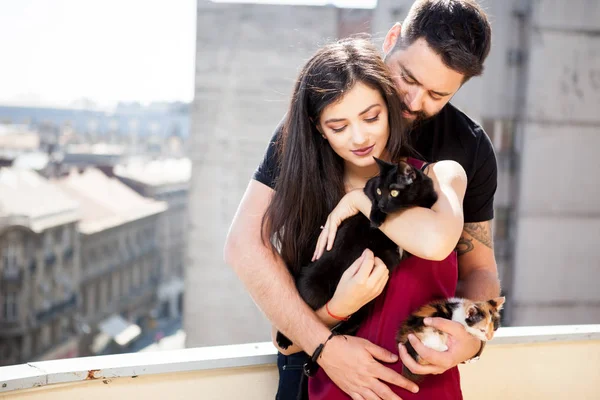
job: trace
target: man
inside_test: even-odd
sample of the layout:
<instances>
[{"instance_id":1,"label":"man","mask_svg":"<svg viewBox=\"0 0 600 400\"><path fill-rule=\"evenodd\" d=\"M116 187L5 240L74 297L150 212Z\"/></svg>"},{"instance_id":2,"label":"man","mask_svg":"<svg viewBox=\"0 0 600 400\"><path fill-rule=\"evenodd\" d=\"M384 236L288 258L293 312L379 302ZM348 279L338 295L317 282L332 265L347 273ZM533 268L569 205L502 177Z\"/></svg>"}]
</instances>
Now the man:
<instances>
[{"instance_id":1,"label":"man","mask_svg":"<svg viewBox=\"0 0 600 400\"><path fill-rule=\"evenodd\" d=\"M457 249L459 256L459 281L456 295L473 299L489 299L499 295L499 283L492 245L493 199L497 183L496 160L490 140L478 125L448 102L467 80L481 73L490 48L491 30L486 15L473 0L416 0L402 26L398 22L390 29L384 42L385 61L395 76L399 92L407 108L404 117L412 120L414 126L410 134L412 145L427 162L449 159L459 162L467 172L468 186L463 205L465 224ZM261 220L269 203L277 174L275 146L271 143L264 160L249 184L232 224L225 248L225 261L231 265L261 309L275 326L310 355L329 337L330 331L300 298L290 275L282 260L263 244L261 237ZM416 385L380 363L398 361L397 356L363 339L354 337L333 337L324 347L318 362L332 380L354 399L399 399L386 383L417 391ZM450 321L434 319L431 323L452 336L448 351L442 353L426 348L417 340L413 343L414 349L432 365L418 366L407 354L404 348L400 348L400 357L407 367L417 374L439 374L481 353L482 344L470 335L458 324Z\"/></svg>"}]
</instances>

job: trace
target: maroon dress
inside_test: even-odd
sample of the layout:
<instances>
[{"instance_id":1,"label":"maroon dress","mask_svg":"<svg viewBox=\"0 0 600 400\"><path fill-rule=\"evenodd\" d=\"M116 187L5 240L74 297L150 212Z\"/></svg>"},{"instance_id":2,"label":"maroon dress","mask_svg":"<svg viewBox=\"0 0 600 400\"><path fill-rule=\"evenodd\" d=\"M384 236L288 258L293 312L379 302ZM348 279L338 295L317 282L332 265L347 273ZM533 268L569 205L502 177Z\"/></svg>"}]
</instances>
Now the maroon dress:
<instances>
[{"instance_id":1,"label":"maroon dress","mask_svg":"<svg viewBox=\"0 0 600 400\"><path fill-rule=\"evenodd\" d=\"M395 337L400 324L417 308L433 300L454 296L458 277L457 253L453 251L447 258L441 261L431 261L412 256L402 261L391 274L385 290L374 302L372 310L357 332L356 336L364 338L398 355ZM414 394L402 388L389 384L390 388L404 400L461 400L462 396L458 367L455 367L439 375L427 375L419 384L419 393ZM309 400L346 400L350 398L331 381L323 370L319 369L316 375L309 379ZM386 365L399 373L402 371L402 361ZM410 160L412 165L421 166L414 161Z\"/></svg>"}]
</instances>

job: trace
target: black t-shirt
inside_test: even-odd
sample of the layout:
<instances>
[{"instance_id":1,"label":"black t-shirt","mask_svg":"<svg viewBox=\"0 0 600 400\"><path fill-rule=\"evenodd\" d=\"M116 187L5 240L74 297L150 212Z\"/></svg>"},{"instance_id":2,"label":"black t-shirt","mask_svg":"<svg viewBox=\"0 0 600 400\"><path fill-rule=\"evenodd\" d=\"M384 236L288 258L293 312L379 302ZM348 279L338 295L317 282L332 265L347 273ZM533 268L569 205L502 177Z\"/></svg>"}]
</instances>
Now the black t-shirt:
<instances>
[{"instance_id":1,"label":"black t-shirt","mask_svg":"<svg viewBox=\"0 0 600 400\"><path fill-rule=\"evenodd\" d=\"M482 128L459 109L448 103L439 114L412 129L409 135L411 145L419 153L417 157L428 162L435 162L443 160L453 160L461 164L466 172L468 183L463 205L465 223L472 223L492 220L494 215L493 202L497 186L497 163L493 147L489 138ZM253 179L273 188L279 172L275 142L282 128L281 122L275 132L268 147L263 160L254 173Z\"/></svg>"}]
</instances>

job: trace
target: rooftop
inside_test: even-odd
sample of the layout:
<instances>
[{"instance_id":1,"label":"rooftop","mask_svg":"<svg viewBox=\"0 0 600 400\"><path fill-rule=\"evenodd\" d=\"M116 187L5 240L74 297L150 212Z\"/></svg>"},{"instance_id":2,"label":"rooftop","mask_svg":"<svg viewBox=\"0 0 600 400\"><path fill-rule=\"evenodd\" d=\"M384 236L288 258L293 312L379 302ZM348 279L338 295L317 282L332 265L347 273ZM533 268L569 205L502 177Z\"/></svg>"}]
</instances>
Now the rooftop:
<instances>
[{"instance_id":1,"label":"rooftop","mask_svg":"<svg viewBox=\"0 0 600 400\"><path fill-rule=\"evenodd\" d=\"M124 165L117 165L114 170L115 175L120 177L129 179L151 186L157 186L169 184L188 183L191 177L191 171L192 167L190 159L186 158L171 158L167 159L163 159L148 161L140 159L131 161Z\"/></svg>"},{"instance_id":2,"label":"rooftop","mask_svg":"<svg viewBox=\"0 0 600 400\"><path fill-rule=\"evenodd\" d=\"M28 218L30 227L33 231L40 232L50 227L73 222L79 219L78 208L78 203L72 198L50 182L35 172L27 169L11 168L0 168L0 213L6 215L18 215Z\"/></svg>"},{"instance_id":3,"label":"rooftop","mask_svg":"<svg viewBox=\"0 0 600 400\"><path fill-rule=\"evenodd\" d=\"M80 231L85 234L90 234L129 222L150 216L164 211L167 207L165 203L143 197L115 178L110 178L98 169L88 168L82 174L74 170L67 176L54 181L61 189L77 201L81 208L81 214Z\"/></svg>"}]
</instances>

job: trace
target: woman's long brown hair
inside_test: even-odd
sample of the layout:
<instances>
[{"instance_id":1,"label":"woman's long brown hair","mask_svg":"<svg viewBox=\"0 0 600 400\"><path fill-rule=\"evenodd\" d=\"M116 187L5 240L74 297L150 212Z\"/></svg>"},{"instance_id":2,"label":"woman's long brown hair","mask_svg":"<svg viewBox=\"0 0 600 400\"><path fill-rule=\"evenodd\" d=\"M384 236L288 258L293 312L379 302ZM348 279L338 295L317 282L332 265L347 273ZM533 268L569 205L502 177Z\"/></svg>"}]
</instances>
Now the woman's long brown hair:
<instances>
[{"instance_id":1,"label":"woman's long brown hair","mask_svg":"<svg viewBox=\"0 0 600 400\"><path fill-rule=\"evenodd\" d=\"M277 147L280 172L275 185L275 193L262 221L263 241L270 240L274 252L278 250L294 277L302 266L310 262L321 226L345 193L343 180L344 174L343 160L333 150L317 129L316 125L324 108L337 101L358 82L362 83L380 92L387 104L390 136L386 148L391 160L396 160L406 153L404 138L407 124L401 115L403 106L393 81L376 47L367 40L354 38L340 41L320 48L302 69L295 85L292 99Z\"/></svg>"}]
</instances>

